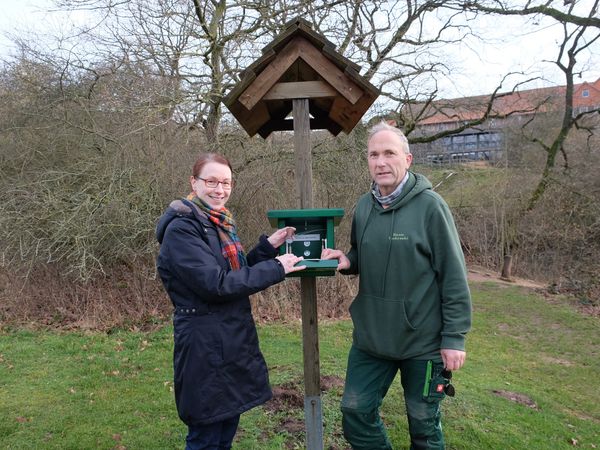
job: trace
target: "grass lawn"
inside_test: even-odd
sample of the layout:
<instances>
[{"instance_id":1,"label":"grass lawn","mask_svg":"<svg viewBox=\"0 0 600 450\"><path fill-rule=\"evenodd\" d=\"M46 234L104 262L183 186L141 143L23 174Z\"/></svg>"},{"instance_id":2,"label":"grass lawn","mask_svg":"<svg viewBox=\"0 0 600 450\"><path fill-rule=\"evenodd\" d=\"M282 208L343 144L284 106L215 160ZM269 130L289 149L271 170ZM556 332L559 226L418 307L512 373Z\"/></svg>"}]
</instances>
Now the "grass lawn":
<instances>
[{"instance_id":1,"label":"grass lawn","mask_svg":"<svg viewBox=\"0 0 600 450\"><path fill-rule=\"evenodd\" d=\"M600 319L580 314L567 300L549 299L516 287L503 287L490 283L473 283L474 327L468 339L468 355L466 367L455 374L456 397L445 400L443 405L446 440L448 449L541 449L600 448L600 390L597 386L600 373ZM182 449L186 429L178 420L173 402L171 356L172 346L171 327L166 325L153 333L117 331L109 334L76 332L5 330L0 333L0 449ZM234 449L304 449L303 429L302 355L300 326L275 324L260 327L261 345L270 368L271 379L276 395L274 400L243 415ZM352 328L349 320L319 324L325 449L347 449L341 434L339 403ZM407 431L400 384L396 381L384 403L382 413L395 449L408 449Z\"/></svg>"}]
</instances>

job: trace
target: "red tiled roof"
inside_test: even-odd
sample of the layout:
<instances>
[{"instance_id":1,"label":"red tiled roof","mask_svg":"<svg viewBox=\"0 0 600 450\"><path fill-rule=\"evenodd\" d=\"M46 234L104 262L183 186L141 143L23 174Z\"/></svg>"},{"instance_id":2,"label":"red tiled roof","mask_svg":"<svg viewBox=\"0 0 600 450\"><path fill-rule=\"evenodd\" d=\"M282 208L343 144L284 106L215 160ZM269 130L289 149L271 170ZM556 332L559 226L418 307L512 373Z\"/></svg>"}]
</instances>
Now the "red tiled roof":
<instances>
[{"instance_id":1,"label":"red tiled roof","mask_svg":"<svg viewBox=\"0 0 600 450\"><path fill-rule=\"evenodd\" d=\"M557 110L562 103L565 95L566 86L551 87L497 94L494 100L490 114L494 116L505 116L509 114L526 114L534 112L548 112ZM483 95L446 100L441 100L433 102L418 121L419 125L425 125L474 120L479 119L485 112L491 95ZM592 83L586 82L574 85L573 106L577 108L584 106L600 106L600 78ZM413 113L418 114L423 105L418 104L412 107Z\"/></svg>"}]
</instances>

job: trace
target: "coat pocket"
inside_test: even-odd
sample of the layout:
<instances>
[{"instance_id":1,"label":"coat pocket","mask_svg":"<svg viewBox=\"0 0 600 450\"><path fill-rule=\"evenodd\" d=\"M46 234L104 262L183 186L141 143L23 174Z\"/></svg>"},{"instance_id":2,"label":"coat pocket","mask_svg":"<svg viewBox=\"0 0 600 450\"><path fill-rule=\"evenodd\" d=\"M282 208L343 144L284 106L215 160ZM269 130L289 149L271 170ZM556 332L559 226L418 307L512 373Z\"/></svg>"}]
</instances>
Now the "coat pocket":
<instances>
[{"instance_id":1,"label":"coat pocket","mask_svg":"<svg viewBox=\"0 0 600 450\"><path fill-rule=\"evenodd\" d=\"M358 347L381 355L403 354L407 336L414 334L416 329L408 319L404 300L391 300L369 295L359 294L351 304L350 311L354 325L354 338Z\"/></svg>"},{"instance_id":2,"label":"coat pocket","mask_svg":"<svg viewBox=\"0 0 600 450\"><path fill-rule=\"evenodd\" d=\"M187 364L189 368L197 366L192 361L207 365L210 367L217 367L223 364L223 343L214 316L210 315L202 316L189 316L177 317L174 322L174 352L177 359L183 360L182 364Z\"/></svg>"}]
</instances>

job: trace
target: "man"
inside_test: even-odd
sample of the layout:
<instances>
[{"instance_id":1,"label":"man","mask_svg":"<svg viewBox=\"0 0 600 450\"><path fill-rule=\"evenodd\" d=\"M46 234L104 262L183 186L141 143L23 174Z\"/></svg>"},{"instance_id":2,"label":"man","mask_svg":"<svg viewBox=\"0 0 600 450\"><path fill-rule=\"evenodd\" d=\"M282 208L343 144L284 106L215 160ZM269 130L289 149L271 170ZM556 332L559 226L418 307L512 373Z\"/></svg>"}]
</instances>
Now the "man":
<instances>
[{"instance_id":1,"label":"man","mask_svg":"<svg viewBox=\"0 0 600 450\"><path fill-rule=\"evenodd\" d=\"M344 436L354 449L375 450L392 448L379 413L379 408L396 374L400 371L406 406L412 449L444 449L441 421L440 403L448 389L451 371L461 368L465 360L465 335L471 326L471 304L464 260L453 218L444 200L432 190L432 185L424 176L409 171L412 160L407 140L400 130L382 122L371 129L368 142L368 165L373 189L358 200L352 223L351 249L347 255L339 250L329 249L323 250L322 259L339 259L338 270L344 274L360 274L359 291L350 308L354 327L352 348L349 353L345 387L342 402Z\"/></svg>"}]
</instances>

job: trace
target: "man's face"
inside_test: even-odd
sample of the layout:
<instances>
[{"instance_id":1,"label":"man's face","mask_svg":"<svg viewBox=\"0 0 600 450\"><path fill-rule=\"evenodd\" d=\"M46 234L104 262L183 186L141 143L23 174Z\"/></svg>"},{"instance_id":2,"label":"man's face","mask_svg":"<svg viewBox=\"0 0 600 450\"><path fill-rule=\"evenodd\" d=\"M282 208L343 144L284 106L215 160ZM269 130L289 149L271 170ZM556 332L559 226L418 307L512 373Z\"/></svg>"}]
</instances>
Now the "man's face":
<instances>
[{"instance_id":1,"label":"man's face","mask_svg":"<svg viewBox=\"0 0 600 450\"><path fill-rule=\"evenodd\" d=\"M369 171L372 178L378 186L382 195L388 195L394 191L396 187L400 184L411 164L413 155L404 153L404 146L399 136L388 130L382 130L373 135L368 143L368 161Z\"/></svg>"}]
</instances>

